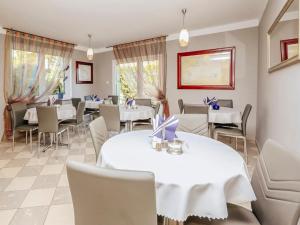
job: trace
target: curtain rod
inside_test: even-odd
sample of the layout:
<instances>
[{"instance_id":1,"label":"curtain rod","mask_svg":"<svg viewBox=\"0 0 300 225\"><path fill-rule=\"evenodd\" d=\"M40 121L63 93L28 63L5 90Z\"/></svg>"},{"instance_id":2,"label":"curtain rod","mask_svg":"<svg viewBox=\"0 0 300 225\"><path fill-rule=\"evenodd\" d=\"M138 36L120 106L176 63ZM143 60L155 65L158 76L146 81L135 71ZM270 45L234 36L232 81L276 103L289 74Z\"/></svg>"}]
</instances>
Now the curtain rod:
<instances>
[{"instance_id":1,"label":"curtain rod","mask_svg":"<svg viewBox=\"0 0 300 225\"><path fill-rule=\"evenodd\" d=\"M46 39L51 40L53 41L62 43L69 44L76 46L76 44L71 43L58 40L42 36L33 34L31 33L21 31L10 28L8 28L4 27L3 29L7 30L21 33L35 36L37 37Z\"/></svg>"},{"instance_id":2,"label":"curtain rod","mask_svg":"<svg viewBox=\"0 0 300 225\"><path fill-rule=\"evenodd\" d=\"M107 46L106 48L111 48L118 45L128 44L141 41L145 41L157 38L162 37L166 37L169 35L162 35L162 36L150 38L145 39L137 41L130 42L118 44L116 45Z\"/></svg>"}]
</instances>

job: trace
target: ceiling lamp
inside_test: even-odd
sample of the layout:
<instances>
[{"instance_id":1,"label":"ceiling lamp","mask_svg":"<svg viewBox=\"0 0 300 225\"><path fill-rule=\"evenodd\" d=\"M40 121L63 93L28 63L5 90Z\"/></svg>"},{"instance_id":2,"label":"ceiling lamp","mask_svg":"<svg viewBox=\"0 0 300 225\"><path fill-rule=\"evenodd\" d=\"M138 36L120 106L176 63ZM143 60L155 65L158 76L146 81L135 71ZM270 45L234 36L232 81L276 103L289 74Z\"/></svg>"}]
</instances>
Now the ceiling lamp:
<instances>
[{"instance_id":1,"label":"ceiling lamp","mask_svg":"<svg viewBox=\"0 0 300 225\"><path fill-rule=\"evenodd\" d=\"M93 56L94 54L93 50L91 46L91 41L92 35L90 34L88 34L89 40L89 47L87 51L87 56L88 60L93 60Z\"/></svg>"},{"instance_id":2,"label":"ceiling lamp","mask_svg":"<svg viewBox=\"0 0 300 225\"><path fill-rule=\"evenodd\" d=\"M183 19L182 29L181 29L179 37L179 43L181 47L186 47L188 45L189 41L189 34L187 29L185 29L185 15L187 11L187 9L182 9Z\"/></svg>"}]
</instances>

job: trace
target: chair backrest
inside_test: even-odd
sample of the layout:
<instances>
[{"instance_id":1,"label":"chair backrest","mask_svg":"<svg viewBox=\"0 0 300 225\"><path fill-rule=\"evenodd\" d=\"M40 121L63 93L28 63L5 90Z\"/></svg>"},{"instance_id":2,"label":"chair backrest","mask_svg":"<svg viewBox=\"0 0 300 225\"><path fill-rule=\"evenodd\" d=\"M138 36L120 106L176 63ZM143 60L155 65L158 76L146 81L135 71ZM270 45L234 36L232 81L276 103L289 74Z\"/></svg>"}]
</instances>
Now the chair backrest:
<instances>
[{"instance_id":1,"label":"chair backrest","mask_svg":"<svg viewBox=\"0 0 300 225\"><path fill-rule=\"evenodd\" d=\"M208 114L209 107L205 105L194 105L184 104L184 113L187 114Z\"/></svg>"},{"instance_id":2,"label":"chair backrest","mask_svg":"<svg viewBox=\"0 0 300 225\"><path fill-rule=\"evenodd\" d=\"M247 130L247 121L252 108L252 105L248 104L247 104L244 110L242 117L242 123L241 125L243 136L246 136Z\"/></svg>"},{"instance_id":3,"label":"chair backrest","mask_svg":"<svg viewBox=\"0 0 300 225\"><path fill-rule=\"evenodd\" d=\"M182 114L184 109L184 104L182 99L178 99L178 104L181 115Z\"/></svg>"},{"instance_id":4,"label":"chair backrest","mask_svg":"<svg viewBox=\"0 0 300 225\"><path fill-rule=\"evenodd\" d=\"M80 103L79 101L78 107L76 111L76 119L78 124L83 122L83 118L85 109L85 103L86 102L82 101Z\"/></svg>"},{"instance_id":5,"label":"chair backrest","mask_svg":"<svg viewBox=\"0 0 300 225\"><path fill-rule=\"evenodd\" d=\"M270 139L264 145L259 157L258 156L257 164L252 177L252 185L256 195L257 199L256 201L252 202L253 213L255 214L261 225L299 225L300 219L300 153L288 151Z\"/></svg>"},{"instance_id":6,"label":"chair backrest","mask_svg":"<svg viewBox=\"0 0 300 225\"><path fill-rule=\"evenodd\" d=\"M208 127L208 115L206 114L177 114L179 115L175 115L179 120L179 122L177 130L200 135L207 136L209 136Z\"/></svg>"},{"instance_id":7,"label":"chair backrest","mask_svg":"<svg viewBox=\"0 0 300 225\"><path fill-rule=\"evenodd\" d=\"M143 98L135 98L137 99L133 99L135 100L135 104L138 105L143 106L147 106L152 107L151 99Z\"/></svg>"},{"instance_id":8,"label":"chair backrest","mask_svg":"<svg viewBox=\"0 0 300 225\"><path fill-rule=\"evenodd\" d=\"M84 96L84 100L86 101L93 100L92 97L93 96L88 95L86 96Z\"/></svg>"},{"instance_id":9,"label":"chair backrest","mask_svg":"<svg viewBox=\"0 0 300 225\"><path fill-rule=\"evenodd\" d=\"M37 106L36 108L37 112L38 122L38 126L39 132L51 133L55 133L58 132L58 124L57 107L55 106Z\"/></svg>"},{"instance_id":10,"label":"chair backrest","mask_svg":"<svg viewBox=\"0 0 300 225\"><path fill-rule=\"evenodd\" d=\"M36 108L38 106L47 106L47 102L34 102L36 103L31 103L27 104L27 109L32 108Z\"/></svg>"},{"instance_id":11,"label":"chair backrest","mask_svg":"<svg viewBox=\"0 0 300 225\"><path fill-rule=\"evenodd\" d=\"M25 124L24 117L26 113L27 108L26 103L18 102L19 103L15 103L11 104L11 110L12 128L15 129L17 127Z\"/></svg>"},{"instance_id":12,"label":"chair backrest","mask_svg":"<svg viewBox=\"0 0 300 225\"><path fill-rule=\"evenodd\" d=\"M72 104L76 109L77 110L79 102L81 102L81 98L73 98L71 99L72 103Z\"/></svg>"},{"instance_id":13,"label":"chair backrest","mask_svg":"<svg viewBox=\"0 0 300 225\"><path fill-rule=\"evenodd\" d=\"M233 100L229 99L218 99L217 103L218 103L220 107L224 107L233 108Z\"/></svg>"},{"instance_id":14,"label":"chair backrest","mask_svg":"<svg viewBox=\"0 0 300 225\"><path fill-rule=\"evenodd\" d=\"M96 156L96 160L97 160L103 144L108 138L109 137L107 129L104 118L102 116L92 121L89 125L89 127L92 139L95 152Z\"/></svg>"},{"instance_id":15,"label":"chair backrest","mask_svg":"<svg viewBox=\"0 0 300 225\"><path fill-rule=\"evenodd\" d=\"M125 171L113 169L108 169L85 164L77 162L73 162L67 161L67 174L74 207L75 225L95 225L99 224L108 225L142 225L157 225L154 176L151 172L133 171Z\"/></svg>"},{"instance_id":16,"label":"chair backrest","mask_svg":"<svg viewBox=\"0 0 300 225\"><path fill-rule=\"evenodd\" d=\"M105 98L103 101L104 104L112 105L113 104L112 99L113 98Z\"/></svg>"},{"instance_id":17,"label":"chair backrest","mask_svg":"<svg viewBox=\"0 0 300 225\"><path fill-rule=\"evenodd\" d=\"M108 95L108 98L111 98L112 102L114 105L118 105L119 101L119 96L115 95Z\"/></svg>"},{"instance_id":18,"label":"chair backrest","mask_svg":"<svg viewBox=\"0 0 300 225\"><path fill-rule=\"evenodd\" d=\"M119 107L118 105L100 104L99 107L100 111L100 115L104 118L108 131L120 132L120 114Z\"/></svg>"}]
</instances>

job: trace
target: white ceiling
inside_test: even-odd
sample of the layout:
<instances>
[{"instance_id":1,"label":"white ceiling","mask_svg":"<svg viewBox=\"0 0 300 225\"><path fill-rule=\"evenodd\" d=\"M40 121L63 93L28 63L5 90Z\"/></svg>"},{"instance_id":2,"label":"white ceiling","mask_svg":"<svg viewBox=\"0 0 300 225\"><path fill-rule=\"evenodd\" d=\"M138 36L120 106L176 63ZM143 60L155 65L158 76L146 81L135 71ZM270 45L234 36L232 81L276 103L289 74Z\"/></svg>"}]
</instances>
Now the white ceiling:
<instances>
[{"instance_id":1,"label":"white ceiling","mask_svg":"<svg viewBox=\"0 0 300 225\"><path fill-rule=\"evenodd\" d=\"M93 36L93 48L101 48L115 44L144 39L157 36L179 33L182 21L181 8L187 8L186 27L190 30L201 29L235 23L246 22L252 20L259 21L268 0L20 0L0 0L0 27L6 27L52 38L77 44L80 46L88 46L88 39L87 34L91 33Z\"/></svg>"}]
</instances>

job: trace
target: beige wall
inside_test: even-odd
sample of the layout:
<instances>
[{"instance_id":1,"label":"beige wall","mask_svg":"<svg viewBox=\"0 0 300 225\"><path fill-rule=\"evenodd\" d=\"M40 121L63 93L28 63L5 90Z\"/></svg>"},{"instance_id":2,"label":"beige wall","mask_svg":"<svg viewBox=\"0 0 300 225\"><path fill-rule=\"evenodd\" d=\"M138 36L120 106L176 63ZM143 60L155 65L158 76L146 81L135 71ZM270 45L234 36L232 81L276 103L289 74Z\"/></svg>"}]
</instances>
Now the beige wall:
<instances>
[{"instance_id":1,"label":"beige wall","mask_svg":"<svg viewBox=\"0 0 300 225\"><path fill-rule=\"evenodd\" d=\"M170 108L172 113L178 113L179 111L177 100L181 97L185 103L199 103L201 104L206 96L227 99L233 99L234 106L242 111L247 103L252 104L253 106L253 110L250 115L248 125L248 138L255 139L256 119L257 80L257 59L258 53L257 49L258 39L258 28L252 28L250 29L246 29L197 37L190 40L190 43L187 49L180 49L177 41L167 42L167 53L168 57L167 64L167 96L169 100ZM177 89L177 53L183 51L191 51L205 49L209 49L225 47L230 47L235 45L236 49L236 55L235 90L182 90Z\"/></svg>"},{"instance_id":2,"label":"beige wall","mask_svg":"<svg viewBox=\"0 0 300 225\"><path fill-rule=\"evenodd\" d=\"M86 52L82 51L75 50L73 54L72 61L72 97L80 97L82 98L87 95L94 94L94 90L96 77L97 76L95 70L95 64L93 64L94 70L94 83L92 84L76 84L76 61L91 62L93 63L95 61L89 61L86 56Z\"/></svg>"},{"instance_id":3,"label":"beige wall","mask_svg":"<svg viewBox=\"0 0 300 225\"><path fill-rule=\"evenodd\" d=\"M5 105L3 89L4 75L4 35L0 34L0 142L3 135L4 128L3 113Z\"/></svg>"},{"instance_id":4,"label":"beige wall","mask_svg":"<svg viewBox=\"0 0 300 225\"><path fill-rule=\"evenodd\" d=\"M286 1L284 0L270 0L261 21L259 33L259 61L258 84L258 100L257 123L257 133L256 131L257 142L260 148L268 138L272 138L288 148L292 150L300 151L300 134L299 130L300 122L300 64L296 64L270 74L268 73L267 62L267 31L278 14Z\"/></svg>"},{"instance_id":5,"label":"beige wall","mask_svg":"<svg viewBox=\"0 0 300 225\"><path fill-rule=\"evenodd\" d=\"M255 139L256 123L256 111L257 89L257 58L258 52L257 48L258 42L258 28L251 28L235 31L222 33L203 36L192 38L187 49L180 49L177 41L173 41L167 42L167 95L170 105L171 113L179 113L177 102L178 98L183 98L184 102L197 103L202 103L203 98L207 96L215 96L218 98L226 98L233 99L235 108L236 107L242 111L247 103L253 104L253 110L249 119L248 130L248 134L251 139ZM177 90L177 53L181 51L189 51L214 48L227 47L231 46L236 46L236 86L235 90ZM112 67L113 53L111 52L96 54L95 61L97 78L96 83L96 93L103 97L113 92L112 87Z\"/></svg>"},{"instance_id":6,"label":"beige wall","mask_svg":"<svg viewBox=\"0 0 300 225\"><path fill-rule=\"evenodd\" d=\"M298 27L299 21L298 19L296 20L282 21L276 26L278 26L271 35L270 42L271 52L270 56L271 66L275 66L281 62L281 50L280 41L290 39L297 38L298 32Z\"/></svg>"}]
</instances>

